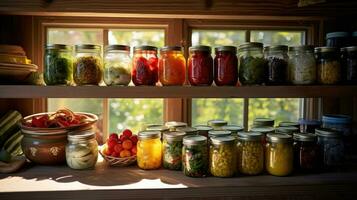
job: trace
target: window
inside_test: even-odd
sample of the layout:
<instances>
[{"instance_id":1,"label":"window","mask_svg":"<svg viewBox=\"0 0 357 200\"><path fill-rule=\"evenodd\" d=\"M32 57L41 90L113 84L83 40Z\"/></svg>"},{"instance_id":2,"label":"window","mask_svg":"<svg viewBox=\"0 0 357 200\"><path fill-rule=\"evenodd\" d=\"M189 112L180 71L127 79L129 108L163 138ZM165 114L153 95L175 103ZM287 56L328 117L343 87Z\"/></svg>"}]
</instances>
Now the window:
<instances>
[{"instance_id":1,"label":"window","mask_svg":"<svg viewBox=\"0 0 357 200\"><path fill-rule=\"evenodd\" d=\"M260 42L267 46L272 45L278 45L276 44L283 45L291 46L305 44L305 32L303 31L273 31L266 30L262 31L250 31L250 41L255 42Z\"/></svg>"}]
</instances>

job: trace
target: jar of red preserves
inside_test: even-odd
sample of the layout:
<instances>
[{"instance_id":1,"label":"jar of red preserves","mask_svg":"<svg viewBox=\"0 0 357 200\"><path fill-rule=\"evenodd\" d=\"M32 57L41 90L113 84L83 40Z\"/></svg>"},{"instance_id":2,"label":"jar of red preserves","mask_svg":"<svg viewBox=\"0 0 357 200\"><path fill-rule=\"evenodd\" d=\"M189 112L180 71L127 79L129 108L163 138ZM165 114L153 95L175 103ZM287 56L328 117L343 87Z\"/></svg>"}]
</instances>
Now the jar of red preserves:
<instances>
[{"instance_id":1,"label":"jar of red preserves","mask_svg":"<svg viewBox=\"0 0 357 200\"><path fill-rule=\"evenodd\" d=\"M301 171L310 172L315 171L321 166L320 161L321 161L319 152L319 148L317 144L317 137L315 134L309 133L297 133L293 135L294 141L294 162L295 168Z\"/></svg>"},{"instance_id":2,"label":"jar of red preserves","mask_svg":"<svg viewBox=\"0 0 357 200\"><path fill-rule=\"evenodd\" d=\"M144 85L150 85L155 86L158 81L158 65L157 48L152 46L138 46L134 48L133 66L132 71L132 79L133 83L137 86Z\"/></svg>"},{"instance_id":3,"label":"jar of red preserves","mask_svg":"<svg viewBox=\"0 0 357 200\"><path fill-rule=\"evenodd\" d=\"M223 46L215 48L215 53L216 55L214 61L214 80L216 85L219 86L234 86L237 84L238 76L238 59L236 54L237 52L237 48L233 46Z\"/></svg>"},{"instance_id":4,"label":"jar of red preserves","mask_svg":"<svg viewBox=\"0 0 357 200\"><path fill-rule=\"evenodd\" d=\"M183 85L185 81L186 69L186 61L184 56L183 55L182 48L178 46L167 46L162 48L161 47L160 52L161 56L159 60L159 79L161 84L165 86L176 85Z\"/></svg>"},{"instance_id":5,"label":"jar of red preserves","mask_svg":"<svg viewBox=\"0 0 357 200\"><path fill-rule=\"evenodd\" d=\"M188 61L188 78L191 85L196 86L209 86L212 84L213 80L213 59L211 55L211 48L208 46L204 46L200 45L202 46L194 46L189 48L190 55Z\"/></svg>"}]
</instances>

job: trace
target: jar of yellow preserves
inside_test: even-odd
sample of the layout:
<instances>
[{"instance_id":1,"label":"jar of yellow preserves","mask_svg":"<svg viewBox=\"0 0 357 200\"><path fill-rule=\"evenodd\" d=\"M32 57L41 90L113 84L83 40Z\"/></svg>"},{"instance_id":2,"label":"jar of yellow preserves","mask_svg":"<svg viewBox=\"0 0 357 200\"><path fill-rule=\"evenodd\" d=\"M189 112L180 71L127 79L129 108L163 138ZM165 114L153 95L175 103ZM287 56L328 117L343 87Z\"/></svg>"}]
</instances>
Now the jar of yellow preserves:
<instances>
[{"instance_id":1,"label":"jar of yellow preserves","mask_svg":"<svg viewBox=\"0 0 357 200\"><path fill-rule=\"evenodd\" d=\"M285 176L290 174L293 170L293 143L292 136L291 136L287 134L267 134L267 140L265 158L266 170L271 174L277 176Z\"/></svg>"},{"instance_id":2,"label":"jar of yellow preserves","mask_svg":"<svg viewBox=\"0 0 357 200\"><path fill-rule=\"evenodd\" d=\"M237 151L238 155L237 162L239 172L243 174L250 175L256 175L261 173L264 169L264 157L263 134L258 132L239 132L238 135Z\"/></svg>"},{"instance_id":3,"label":"jar of yellow preserves","mask_svg":"<svg viewBox=\"0 0 357 200\"><path fill-rule=\"evenodd\" d=\"M220 177L232 177L236 172L236 147L235 138L231 136L226 136L224 137L217 137L211 138L211 141L209 157L210 162L209 166L210 172L213 176Z\"/></svg>"},{"instance_id":4,"label":"jar of yellow preserves","mask_svg":"<svg viewBox=\"0 0 357 200\"><path fill-rule=\"evenodd\" d=\"M143 131L138 134L137 153L137 163L139 167L139 168L147 170L153 169L157 169L161 167L162 153L161 137L161 133L158 131Z\"/></svg>"}]
</instances>

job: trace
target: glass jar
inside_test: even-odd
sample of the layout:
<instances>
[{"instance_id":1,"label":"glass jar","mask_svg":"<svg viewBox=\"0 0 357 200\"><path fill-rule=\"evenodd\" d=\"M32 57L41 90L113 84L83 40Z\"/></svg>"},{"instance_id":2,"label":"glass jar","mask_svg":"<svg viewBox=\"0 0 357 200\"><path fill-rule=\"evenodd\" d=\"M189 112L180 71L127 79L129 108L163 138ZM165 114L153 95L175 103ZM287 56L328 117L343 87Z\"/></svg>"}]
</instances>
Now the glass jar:
<instances>
[{"instance_id":1,"label":"glass jar","mask_svg":"<svg viewBox=\"0 0 357 200\"><path fill-rule=\"evenodd\" d=\"M222 127L228 124L228 122L224 120L209 120L207 123L207 125L211 127L215 130L222 130Z\"/></svg>"},{"instance_id":2,"label":"glass jar","mask_svg":"<svg viewBox=\"0 0 357 200\"><path fill-rule=\"evenodd\" d=\"M210 157L209 166L210 172L213 176L218 177L232 177L236 172L236 154L236 145L235 138L231 136L224 136L226 137L221 137L211 138L210 150L209 159Z\"/></svg>"},{"instance_id":3,"label":"glass jar","mask_svg":"<svg viewBox=\"0 0 357 200\"><path fill-rule=\"evenodd\" d=\"M340 82L341 80L341 70L340 57L338 49L331 47L317 47L315 49L317 68L317 79L319 84L336 84Z\"/></svg>"},{"instance_id":4,"label":"glass jar","mask_svg":"<svg viewBox=\"0 0 357 200\"><path fill-rule=\"evenodd\" d=\"M293 143L292 136L285 134L267 134L267 141L265 155L265 163L267 172L273 175L278 176L286 176L290 174L293 170Z\"/></svg>"},{"instance_id":5,"label":"glass jar","mask_svg":"<svg viewBox=\"0 0 357 200\"><path fill-rule=\"evenodd\" d=\"M311 120L303 119L299 119L300 128L300 132L305 133L315 133L315 129L321 127L322 122L318 120Z\"/></svg>"},{"instance_id":6,"label":"glass jar","mask_svg":"<svg viewBox=\"0 0 357 200\"><path fill-rule=\"evenodd\" d=\"M176 46L167 46L160 49L159 70L159 78L160 82L163 86L182 85L185 83L186 77L186 60L184 56L182 51L182 47Z\"/></svg>"},{"instance_id":7,"label":"glass jar","mask_svg":"<svg viewBox=\"0 0 357 200\"><path fill-rule=\"evenodd\" d=\"M316 80L316 66L315 59L313 51L313 47L305 45L306 46L301 46L289 47L289 59L288 63L289 73L288 77L290 82L295 85L305 85L314 84Z\"/></svg>"},{"instance_id":8,"label":"glass jar","mask_svg":"<svg viewBox=\"0 0 357 200\"><path fill-rule=\"evenodd\" d=\"M233 46L223 46L215 48L215 53L216 55L214 59L214 81L217 86L234 86L237 84L238 78L238 59L236 53L237 55L237 48Z\"/></svg>"},{"instance_id":9,"label":"glass jar","mask_svg":"<svg viewBox=\"0 0 357 200\"><path fill-rule=\"evenodd\" d=\"M164 133L163 138L163 167L167 169L174 170L181 170L182 168L182 156L183 138L186 134L184 132L180 132L174 131L176 132L168 132Z\"/></svg>"},{"instance_id":10,"label":"glass jar","mask_svg":"<svg viewBox=\"0 0 357 200\"><path fill-rule=\"evenodd\" d=\"M139 167L139 168L147 170L153 169L157 169L161 167L162 153L162 149L161 138L160 140L161 133L157 131L143 131L138 134L137 153L137 163Z\"/></svg>"},{"instance_id":11,"label":"glass jar","mask_svg":"<svg viewBox=\"0 0 357 200\"><path fill-rule=\"evenodd\" d=\"M198 133L198 135L202 135L203 136L208 137L208 132L212 130L213 130L213 128L207 125L198 125L193 127L196 129L197 129Z\"/></svg>"},{"instance_id":12,"label":"glass jar","mask_svg":"<svg viewBox=\"0 0 357 200\"><path fill-rule=\"evenodd\" d=\"M206 177L208 172L208 163L209 157L208 159L207 139L206 137L198 135L194 135L190 136L185 136L183 140L182 161L183 167L183 171L186 176L195 177Z\"/></svg>"},{"instance_id":13,"label":"glass jar","mask_svg":"<svg viewBox=\"0 0 357 200\"><path fill-rule=\"evenodd\" d=\"M347 32L331 32L326 34L326 46L330 47L334 47L339 48L349 46L349 33Z\"/></svg>"},{"instance_id":14,"label":"glass jar","mask_svg":"<svg viewBox=\"0 0 357 200\"><path fill-rule=\"evenodd\" d=\"M276 46L270 46L264 47L264 56L267 61L268 70L266 83L269 85L283 85L287 83L288 71L288 46L282 45L278 45Z\"/></svg>"},{"instance_id":15,"label":"glass jar","mask_svg":"<svg viewBox=\"0 0 357 200\"><path fill-rule=\"evenodd\" d=\"M267 63L263 55L263 43L252 42L250 43L246 43L239 46L239 80L242 85L259 85L264 84L266 79L267 73Z\"/></svg>"},{"instance_id":16,"label":"glass jar","mask_svg":"<svg viewBox=\"0 0 357 200\"><path fill-rule=\"evenodd\" d=\"M171 130L169 131L174 131L178 128L183 127L187 127L187 123L183 122L171 121L167 122L166 121L165 126L166 126Z\"/></svg>"},{"instance_id":17,"label":"glass jar","mask_svg":"<svg viewBox=\"0 0 357 200\"><path fill-rule=\"evenodd\" d=\"M253 127L274 127L274 120L269 118L255 118L253 122Z\"/></svg>"},{"instance_id":18,"label":"glass jar","mask_svg":"<svg viewBox=\"0 0 357 200\"><path fill-rule=\"evenodd\" d=\"M231 131L223 130L212 130L208 132L208 136L209 138L222 137L231 136L232 132L231 134Z\"/></svg>"},{"instance_id":19,"label":"glass jar","mask_svg":"<svg viewBox=\"0 0 357 200\"><path fill-rule=\"evenodd\" d=\"M145 85L151 86L155 86L158 81L158 65L157 48L152 46L138 46L134 48L133 66L132 71L132 80L134 84L134 85L138 86Z\"/></svg>"},{"instance_id":20,"label":"glass jar","mask_svg":"<svg viewBox=\"0 0 357 200\"><path fill-rule=\"evenodd\" d=\"M292 136L293 134L301 132L299 130L299 128L291 126L290 127L288 126L284 127L277 127L275 130L276 133L287 134Z\"/></svg>"},{"instance_id":21,"label":"glass jar","mask_svg":"<svg viewBox=\"0 0 357 200\"><path fill-rule=\"evenodd\" d=\"M223 130L230 131L232 136L236 137L237 133L242 131L245 129L241 126L237 125L226 125L222 127Z\"/></svg>"},{"instance_id":22,"label":"glass jar","mask_svg":"<svg viewBox=\"0 0 357 200\"><path fill-rule=\"evenodd\" d=\"M266 141L266 138L267 134L274 133L275 133L275 128L271 127L253 127L249 130L252 132L258 132L263 134L263 142L265 145Z\"/></svg>"},{"instance_id":23,"label":"glass jar","mask_svg":"<svg viewBox=\"0 0 357 200\"><path fill-rule=\"evenodd\" d=\"M187 133L185 134L187 135L196 135L198 134L198 130L196 128L188 127L179 127L175 129L178 131Z\"/></svg>"},{"instance_id":24,"label":"glass jar","mask_svg":"<svg viewBox=\"0 0 357 200\"><path fill-rule=\"evenodd\" d=\"M97 162L98 154L98 144L95 138L95 133L91 128L90 130L78 131L68 133L67 140L68 138L68 142L66 146L66 158L67 164L70 168L75 169L84 169L93 168Z\"/></svg>"},{"instance_id":25,"label":"glass jar","mask_svg":"<svg viewBox=\"0 0 357 200\"><path fill-rule=\"evenodd\" d=\"M248 175L256 175L262 173L264 169L264 147L262 143L263 138L263 134L262 133L254 132L239 132L238 135L237 154L238 152L238 169L240 173Z\"/></svg>"},{"instance_id":26,"label":"glass jar","mask_svg":"<svg viewBox=\"0 0 357 200\"><path fill-rule=\"evenodd\" d=\"M189 53L190 53L188 61L188 79L191 85L196 86L209 86L212 84L213 80L213 59L211 55L211 48L208 46L194 46L189 48Z\"/></svg>"},{"instance_id":27,"label":"glass jar","mask_svg":"<svg viewBox=\"0 0 357 200\"><path fill-rule=\"evenodd\" d=\"M298 133L293 135L294 142L293 146L294 150L294 164L295 168L300 170L301 171L308 171L306 172L316 171L320 166L319 148L317 144L317 138L315 134L309 133Z\"/></svg>"},{"instance_id":28,"label":"glass jar","mask_svg":"<svg viewBox=\"0 0 357 200\"><path fill-rule=\"evenodd\" d=\"M104 82L105 82L107 86L118 85L126 86L130 84L131 78L131 59L129 53L130 55L130 48L129 46L121 45L110 45L106 47L104 61Z\"/></svg>"},{"instance_id":29,"label":"glass jar","mask_svg":"<svg viewBox=\"0 0 357 200\"><path fill-rule=\"evenodd\" d=\"M351 47L346 47L341 49L341 52L345 52L342 55L342 69L344 69L343 78L344 82L348 84L352 84L356 85L357 83L357 46L349 46Z\"/></svg>"},{"instance_id":30,"label":"glass jar","mask_svg":"<svg viewBox=\"0 0 357 200\"><path fill-rule=\"evenodd\" d=\"M347 115L337 115L327 114L322 116L322 127L325 128L336 130L343 133L344 136L350 136L352 133L352 117L351 117Z\"/></svg>"},{"instance_id":31,"label":"glass jar","mask_svg":"<svg viewBox=\"0 0 357 200\"><path fill-rule=\"evenodd\" d=\"M344 160L344 144L343 140L342 133L334 130L323 128L318 128L320 129L316 129L316 134L318 137L318 144L320 148L320 154L322 158L324 168L327 169L334 168L342 165Z\"/></svg>"},{"instance_id":32,"label":"glass jar","mask_svg":"<svg viewBox=\"0 0 357 200\"><path fill-rule=\"evenodd\" d=\"M167 132L169 132L169 128L167 126L161 125L152 125L148 127L144 130L149 131L159 131L161 134L161 138L163 138L163 134Z\"/></svg>"},{"instance_id":33,"label":"glass jar","mask_svg":"<svg viewBox=\"0 0 357 200\"><path fill-rule=\"evenodd\" d=\"M103 71L103 67L101 53L101 46L99 45L93 45L86 44L82 45L76 45L75 47L76 55L74 64L73 71L74 82L78 85L97 85L102 81Z\"/></svg>"},{"instance_id":34,"label":"glass jar","mask_svg":"<svg viewBox=\"0 0 357 200\"><path fill-rule=\"evenodd\" d=\"M60 44L51 44L46 46L45 54L44 59L44 80L47 85L71 85L73 80L73 67L72 50L71 46Z\"/></svg>"},{"instance_id":35,"label":"glass jar","mask_svg":"<svg viewBox=\"0 0 357 200\"><path fill-rule=\"evenodd\" d=\"M279 123L279 127L295 127L299 128L300 126L301 125L297 122L291 122L285 121L287 122L281 122Z\"/></svg>"}]
</instances>

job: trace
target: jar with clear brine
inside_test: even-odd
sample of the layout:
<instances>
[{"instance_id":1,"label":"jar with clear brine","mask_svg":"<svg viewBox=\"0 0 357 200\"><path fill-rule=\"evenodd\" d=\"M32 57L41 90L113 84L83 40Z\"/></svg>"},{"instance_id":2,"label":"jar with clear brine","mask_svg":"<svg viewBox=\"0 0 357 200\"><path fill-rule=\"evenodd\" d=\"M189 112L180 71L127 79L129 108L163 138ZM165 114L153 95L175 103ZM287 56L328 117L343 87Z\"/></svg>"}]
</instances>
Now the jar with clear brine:
<instances>
[{"instance_id":1,"label":"jar with clear brine","mask_svg":"<svg viewBox=\"0 0 357 200\"><path fill-rule=\"evenodd\" d=\"M238 61L237 54L236 56L237 51L236 47L232 46L222 46L215 48L215 53L216 55L214 59L214 81L217 86L234 86L237 84L238 76Z\"/></svg>"},{"instance_id":2,"label":"jar with clear brine","mask_svg":"<svg viewBox=\"0 0 357 200\"><path fill-rule=\"evenodd\" d=\"M316 66L315 59L313 51L313 47L305 45L306 46L301 46L289 47L289 59L288 63L289 73L289 79L292 84L299 85L305 85L314 84L316 81L316 70L317 72Z\"/></svg>"},{"instance_id":3,"label":"jar with clear brine","mask_svg":"<svg viewBox=\"0 0 357 200\"><path fill-rule=\"evenodd\" d=\"M264 169L264 147L262 143L263 138L263 134L258 132L239 132L238 135L237 154L238 152L238 161L237 163L239 172L243 174L250 175L256 175L262 173Z\"/></svg>"},{"instance_id":4,"label":"jar with clear brine","mask_svg":"<svg viewBox=\"0 0 357 200\"><path fill-rule=\"evenodd\" d=\"M174 132L170 132L164 133L163 138L163 167L167 169L174 170L181 170L182 168L182 156L183 138L186 134L184 132L180 132L176 131Z\"/></svg>"},{"instance_id":5,"label":"jar with clear brine","mask_svg":"<svg viewBox=\"0 0 357 200\"><path fill-rule=\"evenodd\" d=\"M212 84L213 80L213 59L211 55L211 47L201 45L203 46L194 46L189 48L188 69L188 79L191 85L196 86L209 86Z\"/></svg>"},{"instance_id":6,"label":"jar with clear brine","mask_svg":"<svg viewBox=\"0 0 357 200\"><path fill-rule=\"evenodd\" d=\"M156 169L160 168L161 167L162 155L162 146L160 138L161 134L160 132L154 131L143 131L138 134L137 153L137 163L139 167L139 168L147 170Z\"/></svg>"},{"instance_id":7,"label":"jar with clear brine","mask_svg":"<svg viewBox=\"0 0 357 200\"><path fill-rule=\"evenodd\" d=\"M210 151L210 160L209 164L210 172L213 176L220 177L232 177L236 172L236 145L235 138L231 136L227 136L225 137L221 137L211 138Z\"/></svg>"},{"instance_id":8,"label":"jar with clear brine","mask_svg":"<svg viewBox=\"0 0 357 200\"><path fill-rule=\"evenodd\" d=\"M193 177L206 177L208 173L208 166L209 157L208 159L207 139L206 137L198 135L194 136L185 136L183 140L182 158L183 170L183 171L186 176Z\"/></svg>"},{"instance_id":9,"label":"jar with clear brine","mask_svg":"<svg viewBox=\"0 0 357 200\"><path fill-rule=\"evenodd\" d=\"M267 141L265 153L265 164L267 172L273 175L278 176L286 176L293 172L293 143L292 136L285 134L267 134Z\"/></svg>"},{"instance_id":10,"label":"jar with clear brine","mask_svg":"<svg viewBox=\"0 0 357 200\"><path fill-rule=\"evenodd\" d=\"M73 65L72 50L71 46L60 44L51 44L46 46L45 54L44 59L44 80L47 85L71 85L73 80Z\"/></svg>"},{"instance_id":11,"label":"jar with clear brine","mask_svg":"<svg viewBox=\"0 0 357 200\"><path fill-rule=\"evenodd\" d=\"M74 64L73 71L74 82L78 85L97 85L102 81L103 71L103 67L101 53L101 46L97 45L90 45L84 44L86 45L76 45L75 47L76 55Z\"/></svg>"},{"instance_id":12,"label":"jar with clear brine","mask_svg":"<svg viewBox=\"0 0 357 200\"><path fill-rule=\"evenodd\" d=\"M338 49L337 49L333 47L317 47L315 49L317 68L317 80L319 84L336 84L340 82L341 80L341 72L340 57Z\"/></svg>"},{"instance_id":13,"label":"jar with clear brine","mask_svg":"<svg viewBox=\"0 0 357 200\"><path fill-rule=\"evenodd\" d=\"M246 43L239 46L239 80L242 85L259 85L264 84L266 79L267 73L267 63L263 55L263 43L252 42L250 43Z\"/></svg>"},{"instance_id":14,"label":"jar with clear brine","mask_svg":"<svg viewBox=\"0 0 357 200\"><path fill-rule=\"evenodd\" d=\"M357 83L357 46L349 46L351 47L346 47L341 49L342 55L342 64L341 66L343 70L344 68L343 78L341 79L343 79L345 83L350 84L356 85Z\"/></svg>"},{"instance_id":15,"label":"jar with clear brine","mask_svg":"<svg viewBox=\"0 0 357 200\"><path fill-rule=\"evenodd\" d=\"M186 78L186 61L182 51L182 47L176 46L167 46L160 49L161 55L159 61L159 77L160 83L164 86L184 85Z\"/></svg>"},{"instance_id":16,"label":"jar with clear brine","mask_svg":"<svg viewBox=\"0 0 357 200\"><path fill-rule=\"evenodd\" d=\"M318 144L320 148L320 152L322 159L324 168L329 169L338 167L342 165L344 160L344 149L343 134L340 132L331 129L321 128L320 128L315 130L316 134L318 137Z\"/></svg>"},{"instance_id":17,"label":"jar with clear brine","mask_svg":"<svg viewBox=\"0 0 357 200\"><path fill-rule=\"evenodd\" d=\"M132 80L134 84L134 85L138 86L145 85L151 86L155 86L158 81L158 65L157 48L152 46L136 46L138 47L134 47L134 54L132 64L133 65L132 70Z\"/></svg>"},{"instance_id":18,"label":"jar with clear brine","mask_svg":"<svg viewBox=\"0 0 357 200\"><path fill-rule=\"evenodd\" d=\"M319 149L317 143L317 138L315 134L309 133L298 133L293 135L294 142L293 146L294 150L294 165L298 170L303 171L309 172L316 171L320 166L320 162Z\"/></svg>"},{"instance_id":19,"label":"jar with clear brine","mask_svg":"<svg viewBox=\"0 0 357 200\"><path fill-rule=\"evenodd\" d=\"M288 47L284 45L278 45L276 46L270 46L264 47L264 56L267 61L268 70L266 83L269 85L283 85L287 83L288 69Z\"/></svg>"},{"instance_id":20,"label":"jar with clear brine","mask_svg":"<svg viewBox=\"0 0 357 200\"><path fill-rule=\"evenodd\" d=\"M131 65L130 52L130 48L129 46L121 45L108 45L105 51L104 64L104 82L105 82L107 86L111 86L120 85L125 86L129 85L129 84L131 80Z\"/></svg>"}]
</instances>

